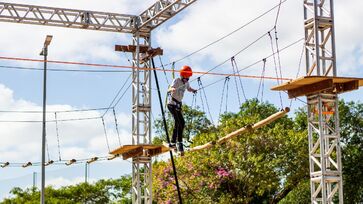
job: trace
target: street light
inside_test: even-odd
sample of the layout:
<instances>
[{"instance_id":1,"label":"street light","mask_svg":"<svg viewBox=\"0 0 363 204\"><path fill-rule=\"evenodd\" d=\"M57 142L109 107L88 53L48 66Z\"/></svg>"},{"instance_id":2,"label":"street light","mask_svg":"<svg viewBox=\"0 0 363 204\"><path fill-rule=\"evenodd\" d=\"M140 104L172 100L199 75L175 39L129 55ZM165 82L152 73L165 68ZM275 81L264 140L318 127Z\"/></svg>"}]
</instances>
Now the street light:
<instances>
[{"instance_id":1,"label":"street light","mask_svg":"<svg viewBox=\"0 0 363 204\"><path fill-rule=\"evenodd\" d=\"M42 152L41 171L41 198L40 203L43 204L45 203L45 164L45 155L46 135L46 94L47 74L47 63L48 47L53 37L52 35L47 35L44 44L43 48L40 54L42 56L44 56L44 65L43 92L43 112L42 131Z\"/></svg>"}]
</instances>

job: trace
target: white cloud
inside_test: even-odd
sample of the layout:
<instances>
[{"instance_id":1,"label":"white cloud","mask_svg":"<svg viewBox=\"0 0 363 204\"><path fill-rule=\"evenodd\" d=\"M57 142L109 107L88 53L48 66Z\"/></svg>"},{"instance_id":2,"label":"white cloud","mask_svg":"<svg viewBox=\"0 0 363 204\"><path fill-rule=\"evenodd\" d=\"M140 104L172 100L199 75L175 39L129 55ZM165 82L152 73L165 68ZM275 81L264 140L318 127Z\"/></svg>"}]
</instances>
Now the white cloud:
<instances>
[{"instance_id":1,"label":"white cloud","mask_svg":"<svg viewBox=\"0 0 363 204\"><path fill-rule=\"evenodd\" d=\"M97 62L102 61L110 63L119 63L123 60L123 56L113 50L115 43L120 44L129 44L131 40L127 35L123 34L107 32L91 31L51 27L17 24L5 23L1 22L2 31L0 34L0 46L7 49L0 49L0 56L40 58L39 54L43 44L45 36L49 34L54 36L53 40L49 48L49 59L90 62ZM153 1L151 0L143 1L145 0L108 0L107 2L94 0L81 0L73 1L55 0L46 2L39 0L8 0L9 3L16 3L75 9L111 12L137 15L147 8Z\"/></svg>"},{"instance_id":2,"label":"white cloud","mask_svg":"<svg viewBox=\"0 0 363 204\"><path fill-rule=\"evenodd\" d=\"M61 112L57 114L59 142L62 159L72 159L89 158L95 156L103 156L108 154L108 150L102 122L101 119L74 121L60 121L66 119L72 119L83 118L98 117L102 114L97 111L89 111L87 112ZM24 123L0 122L0 134L2 137L2 141L0 148L1 161L17 161L22 162L31 161L35 162L40 160L41 137L41 123ZM0 84L0 103L3 110L41 110L41 106L27 101L14 99L12 90ZM49 122L47 125L47 140L50 157L54 160L58 159L58 141L55 122ZM24 113L0 113L0 121L42 121L42 113L28 114ZM123 144L127 143L131 140L129 124L130 116L124 113L121 113L117 116L121 118L119 127L120 137ZM106 120L106 130L109 141L110 147L114 149L119 146L118 137L115 128L113 115L112 118ZM69 105L47 105L49 111L59 111L80 109ZM47 114L47 120L54 121L54 114Z\"/></svg>"},{"instance_id":3,"label":"white cloud","mask_svg":"<svg viewBox=\"0 0 363 204\"><path fill-rule=\"evenodd\" d=\"M84 177L78 177L73 179L69 179L61 177L57 177L55 178L47 179L47 186L51 186L57 189L58 188L60 188L64 186L75 185L79 184L84 182ZM89 182L92 183L96 181L95 179L89 179Z\"/></svg>"},{"instance_id":4,"label":"white cloud","mask_svg":"<svg viewBox=\"0 0 363 204\"><path fill-rule=\"evenodd\" d=\"M215 40L232 31L277 4L279 0L273 1L268 0L256 1L224 0L216 0L212 1L199 1L185 12L186 16L176 23L167 28L163 27L159 29L156 36L157 40L163 48L174 54L173 60L190 53ZM337 36L336 40L337 44L338 70L341 75L351 74L358 71L358 65L357 50L363 46L363 38L361 38L362 28L358 26L363 17L363 13L357 9L363 7L363 1L355 0L348 4L345 2L337 2L335 7L336 29ZM182 63L188 63L196 67L202 67L201 64L211 67L223 61L267 31L273 26L277 9L257 21L218 43L195 55ZM278 27L279 44L280 48L304 36L303 21L303 9L302 2L298 1L288 1L282 5L279 20ZM267 38L258 43L244 52L236 58L240 67L246 66L265 57L267 53L271 53L270 40ZM281 53L282 70L284 76L295 77L298 67L299 60L303 41L297 45ZM244 74L260 75L262 63L253 68L246 70ZM269 58L266 73L268 75L274 76L274 66L273 59ZM223 68L224 72L231 71L231 66L227 62L227 67ZM305 74L304 61L303 63L301 74ZM222 68L217 69L221 72Z\"/></svg>"}]
</instances>

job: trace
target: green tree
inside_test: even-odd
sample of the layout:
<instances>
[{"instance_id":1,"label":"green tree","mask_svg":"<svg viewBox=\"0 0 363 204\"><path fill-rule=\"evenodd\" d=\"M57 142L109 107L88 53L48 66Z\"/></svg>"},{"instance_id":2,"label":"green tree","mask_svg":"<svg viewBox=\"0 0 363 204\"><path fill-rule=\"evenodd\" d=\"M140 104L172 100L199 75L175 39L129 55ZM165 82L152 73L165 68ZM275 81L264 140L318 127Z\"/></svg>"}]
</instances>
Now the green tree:
<instances>
[{"instance_id":1,"label":"green tree","mask_svg":"<svg viewBox=\"0 0 363 204\"><path fill-rule=\"evenodd\" d=\"M93 184L85 183L69 186L62 187L58 189L56 189L51 186L46 187L45 191L46 199L46 203L54 204L57 203L67 204L80 203L92 203L96 204L111 203L118 203L127 204L131 203L130 193L131 185L131 176L123 176L119 179L100 180ZM20 188L15 188L11 190L12 198L8 198L4 199L1 203L6 204L28 204L39 203L40 193L38 189L34 188L30 188L23 190Z\"/></svg>"},{"instance_id":2,"label":"green tree","mask_svg":"<svg viewBox=\"0 0 363 204\"><path fill-rule=\"evenodd\" d=\"M273 123L255 131L240 136L224 144L205 151L195 152L190 152L183 157L178 158L176 162L184 199L186 203L278 203L301 182L308 177L308 165L306 131L295 131L294 126L294 120L285 117ZM211 131L202 131L193 138L193 146L215 140L237 129L261 120L278 111L273 105L266 103L260 103L256 100L250 100L243 104L239 112L226 114L221 118L220 125ZM158 162L154 167L154 198L157 203L170 202L175 203L177 197L174 184L172 171L169 162Z\"/></svg>"},{"instance_id":3,"label":"green tree","mask_svg":"<svg viewBox=\"0 0 363 204\"><path fill-rule=\"evenodd\" d=\"M342 154L343 176L344 185L343 183L344 201L346 203L359 203L363 202L363 103L357 102L351 102L345 103L342 100L339 105L340 118L341 130Z\"/></svg>"},{"instance_id":4,"label":"green tree","mask_svg":"<svg viewBox=\"0 0 363 204\"><path fill-rule=\"evenodd\" d=\"M359 203L363 202L363 129L363 104L360 102L351 102L345 103L342 99L339 104L341 144L342 152L343 176L343 182L344 203ZM306 203L310 202L310 189L309 180L307 180L296 187L292 193L287 196L282 203ZM295 119L296 127L303 130L307 128L306 110L300 109L297 113Z\"/></svg>"},{"instance_id":5,"label":"green tree","mask_svg":"<svg viewBox=\"0 0 363 204\"><path fill-rule=\"evenodd\" d=\"M198 134L209 131L213 127L210 121L206 117L204 112L200 111L197 109L193 109L187 105L183 105L182 107L183 115L185 122L185 127L183 137L184 141L191 143L191 138ZM160 118L155 120L154 127L156 132L156 136L154 137L153 142L155 144L162 144L162 143L167 141L164 126L163 120L164 119ZM171 114L168 112L166 115L167 124L169 131L169 136L171 140L171 137L172 131L174 127L174 121L172 118Z\"/></svg>"}]
</instances>

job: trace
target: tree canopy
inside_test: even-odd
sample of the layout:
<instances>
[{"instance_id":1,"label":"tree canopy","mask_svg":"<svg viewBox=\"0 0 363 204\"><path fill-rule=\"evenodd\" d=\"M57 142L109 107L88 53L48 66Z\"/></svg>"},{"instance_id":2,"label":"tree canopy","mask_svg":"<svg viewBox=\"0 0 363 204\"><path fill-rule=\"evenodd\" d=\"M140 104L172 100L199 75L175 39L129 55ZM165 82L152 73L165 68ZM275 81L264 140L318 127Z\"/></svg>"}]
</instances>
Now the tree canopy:
<instances>
[{"instance_id":1,"label":"tree canopy","mask_svg":"<svg viewBox=\"0 0 363 204\"><path fill-rule=\"evenodd\" d=\"M308 146L306 109L301 108L296 111L294 117L290 118L286 116L260 129L244 134L225 143L206 150L186 153L185 157L175 157L177 171L184 203L279 203L283 204L294 203L310 203L310 192ZM339 105L344 188L344 203L359 203L363 201L363 103L341 101ZM276 107L268 103L262 103L256 100L250 100L245 102L237 113L226 113L222 115L217 126L213 126L202 111L183 106L183 110L186 120L186 129L184 137L192 147L216 140L235 130L263 119L278 111ZM47 203L131 203L131 176L124 176L119 179L101 180L93 184L84 183L72 186L68 186L57 189L50 187L46 188ZM158 160L153 163L153 195L154 203L177 203L177 193L171 165L169 160ZM11 192L12 196L0 202L5 204L22 203L38 203L40 194L38 189L26 189L14 188ZM156 120L155 127L158 134L154 142L159 143L166 140L161 118ZM171 132L173 120L170 115L167 120Z\"/></svg>"},{"instance_id":2,"label":"tree canopy","mask_svg":"<svg viewBox=\"0 0 363 204\"><path fill-rule=\"evenodd\" d=\"M121 178L117 179L100 180L93 184L87 183L80 183L80 184L62 187L58 189L53 188L52 186L46 187L45 191L46 199L46 203L52 203L50 204L59 203L65 204L84 203L100 204L109 203L118 203L127 204L131 203L130 195L131 177L129 176L122 176ZM39 189L35 188L30 188L23 190L20 188L15 188L11 190L12 198L6 198L0 203L5 204L35 204L40 202L40 193Z\"/></svg>"}]
</instances>

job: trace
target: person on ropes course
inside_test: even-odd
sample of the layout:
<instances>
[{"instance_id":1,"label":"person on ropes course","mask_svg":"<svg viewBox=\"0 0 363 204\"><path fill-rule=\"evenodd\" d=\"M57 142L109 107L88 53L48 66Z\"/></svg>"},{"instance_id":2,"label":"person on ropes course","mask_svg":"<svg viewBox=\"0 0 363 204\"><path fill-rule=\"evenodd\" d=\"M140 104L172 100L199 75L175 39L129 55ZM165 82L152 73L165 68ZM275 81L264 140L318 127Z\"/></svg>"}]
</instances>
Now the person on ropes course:
<instances>
[{"instance_id":1,"label":"person on ropes course","mask_svg":"<svg viewBox=\"0 0 363 204\"><path fill-rule=\"evenodd\" d=\"M180 77L173 80L172 84L168 90L170 96L168 100L167 106L174 119L174 127L171 142L169 145L170 148L175 149L180 152L181 155L184 155L183 140L182 142L183 136L183 131L185 126L185 122L183 117L182 108L182 100L186 89L190 92L196 93L198 90L191 88L189 83L189 79L193 74L191 67L187 66L183 66L180 71Z\"/></svg>"}]
</instances>

